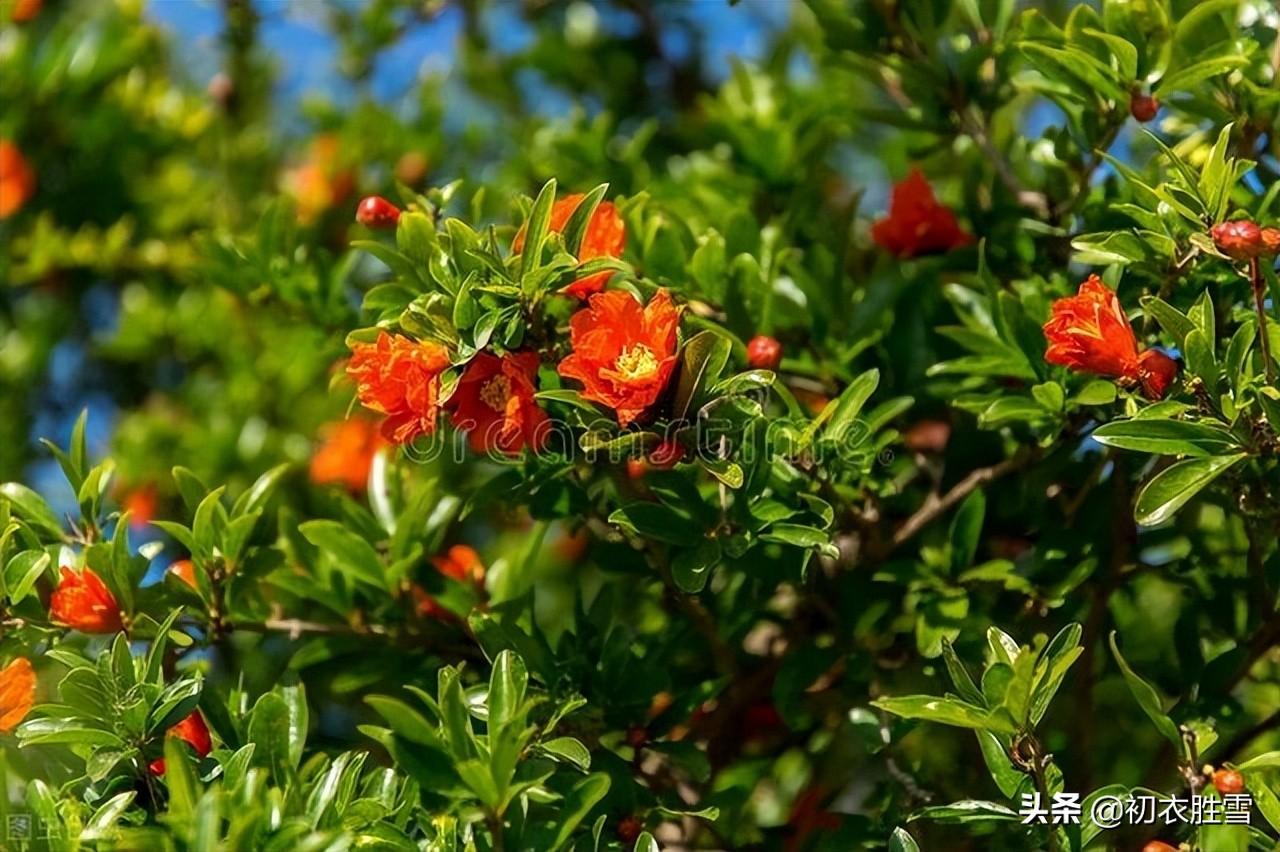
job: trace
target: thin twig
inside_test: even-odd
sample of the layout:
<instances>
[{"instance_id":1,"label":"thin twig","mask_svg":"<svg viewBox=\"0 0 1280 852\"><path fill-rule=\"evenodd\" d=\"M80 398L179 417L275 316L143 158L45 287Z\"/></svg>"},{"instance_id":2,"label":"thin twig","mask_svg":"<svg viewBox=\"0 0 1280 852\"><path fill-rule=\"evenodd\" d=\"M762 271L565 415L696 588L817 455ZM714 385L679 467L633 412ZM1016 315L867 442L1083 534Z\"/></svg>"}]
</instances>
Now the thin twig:
<instances>
[{"instance_id":1,"label":"thin twig","mask_svg":"<svg viewBox=\"0 0 1280 852\"><path fill-rule=\"evenodd\" d=\"M1021 469L1034 460L1036 453L1024 447L1002 462L975 470L941 496L933 495L894 532L890 549L895 549L911 539L926 526L958 504L976 489L1004 476Z\"/></svg>"}]
</instances>

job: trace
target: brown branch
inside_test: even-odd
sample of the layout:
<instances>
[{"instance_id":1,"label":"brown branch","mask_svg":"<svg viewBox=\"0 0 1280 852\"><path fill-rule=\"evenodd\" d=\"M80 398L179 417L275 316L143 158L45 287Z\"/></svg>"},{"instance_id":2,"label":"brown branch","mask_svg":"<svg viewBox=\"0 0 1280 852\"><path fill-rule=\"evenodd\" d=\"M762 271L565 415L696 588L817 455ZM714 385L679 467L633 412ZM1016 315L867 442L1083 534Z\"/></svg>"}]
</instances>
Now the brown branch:
<instances>
[{"instance_id":1,"label":"brown branch","mask_svg":"<svg viewBox=\"0 0 1280 852\"><path fill-rule=\"evenodd\" d=\"M894 532L889 550L895 549L911 539L926 526L958 504L975 490L995 480L1025 467L1036 458L1036 452L1023 446L1013 455L999 463L973 471L943 495L931 495L918 510L899 526Z\"/></svg>"}]
</instances>

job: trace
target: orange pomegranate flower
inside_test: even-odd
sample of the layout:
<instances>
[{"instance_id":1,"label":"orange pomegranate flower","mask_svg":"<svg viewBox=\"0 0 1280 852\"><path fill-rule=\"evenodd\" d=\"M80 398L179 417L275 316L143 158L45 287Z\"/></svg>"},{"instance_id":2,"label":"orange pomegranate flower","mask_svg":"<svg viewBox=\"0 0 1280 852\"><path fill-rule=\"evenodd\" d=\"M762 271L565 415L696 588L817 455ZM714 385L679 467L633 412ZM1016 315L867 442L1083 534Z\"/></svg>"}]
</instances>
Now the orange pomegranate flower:
<instances>
[{"instance_id":1,"label":"orange pomegranate flower","mask_svg":"<svg viewBox=\"0 0 1280 852\"><path fill-rule=\"evenodd\" d=\"M578 261L583 262L597 258L620 258L625 247L626 239L625 225L614 204L608 201L601 201L594 211L583 234L578 253ZM586 195L576 192L556 201L550 214L549 231L560 234ZM566 294L583 300L604 289L611 275L607 270L576 281L562 291ZM523 225L512 242L512 251L518 253L522 251L525 239L525 229Z\"/></svg>"},{"instance_id":2,"label":"orange pomegranate flower","mask_svg":"<svg viewBox=\"0 0 1280 852\"><path fill-rule=\"evenodd\" d=\"M0 139L0 219L6 219L16 214L33 194L35 186L35 175L17 146L7 139Z\"/></svg>"},{"instance_id":3,"label":"orange pomegranate flower","mask_svg":"<svg viewBox=\"0 0 1280 852\"><path fill-rule=\"evenodd\" d=\"M29 660L23 657L18 657L0 670L0 733L10 734L25 717L33 705L35 697L36 680L33 668Z\"/></svg>"},{"instance_id":4,"label":"orange pomegranate flower","mask_svg":"<svg viewBox=\"0 0 1280 852\"><path fill-rule=\"evenodd\" d=\"M442 554L432 558L432 564L441 574L455 581L481 586L484 581L486 569L478 553L468 545L454 545ZM417 612L424 617L446 620L457 620L457 615L442 605L420 585L415 583L410 587Z\"/></svg>"},{"instance_id":5,"label":"orange pomegranate flower","mask_svg":"<svg viewBox=\"0 0 1280 852\"><path fill-rule=\"evenodd\" d=\"M340 141L336 135L325 133L315 137L309 147L307 158L302 164L285 172L281 181L283 191L295 200L298 220L305 225L316 220L320 215L345 199L354 190L354 181L351 174L342 161Z\"/></svg>"},{"instance_id":6,"label":"orange pomegranate flower","mask_svg":"<svg viewBox=\"0 0 1280 852\"><path fill-rule=\"evenodd\" d=\"M653 405L665 389L676 366L679 312L665 289L658 291L646 306L642 306L628 291L618 290L591 295L587 307L573 315L570 321L571 354L559 363L560 376L580 381L584 386L583 397L614 409L620 425L627 426Z\"/></svg>"},{"instance_id":7,"label":"orange pomegranate flower","mask_svg":"<svg viewBox=\"0 0 1280 852\"><path fill-rule=\"evenodd\" d=\"M477 551L467 545L453 545L445 553L432 558L432 564L442 575L461 582L473 582L477 584L483 583L485 577L486 569Z\"/></svg>"},{"instance_id":8,"label":"orange pomegranate flower","mask_svg":"<svg viewBox=\"0 0 1280 852\"><path fill-rule=\"evenodd\" d=\"M322 442L313 455L309 467L309 479L317 485L334 484L342 485L352 492L358 493L365 490L376 453L385 443L375 424L365 418L351 418L346 420L328 424L321 428Z\"/></svg>"},{"instance_id":9,"label":"orange pomegranate flower","mask_svg":"<svg viewBox=\"0 0 1280 852\"><path fill-rule=\"evenodd\" d=\"M16 24L29 22L39 15L43 4L43 0L15 0L10 13L10 18L11 22Z\"/></svg>"},{"instance_id":10,"label":"orange pomegranate flower","mask_svg":"<svg viewBox=\"0 0 1280 852\"><path fill-rule=\"evenodd\" d=\"M1160 351L1151 349L1139 352L1135 335L1115 293L1094 274L1080 285L1077 296L1059 299L1052 305L1050 318L1043 327L1049 344L1045 357L1048 362L1075 370L1115 378L1126 384L1139 386L1149 399L1162 399L1178 372L1177 362Z\"/></svg>"},{"instance_id":11,"label":"orange pomegranate flower","mask_svg":"<svg viewBox=\"0 0 1280 852\"><path fill-rule=\"evenodd\" d=\"M170 565L168 571L194 589L198 589L195 573L195 567L193 562L188 559L176 561Z\"/></svg>"},{"instance_id":12,"label":"orange pomegranate flower","mask_svg":"<svg viewBox=\"0 0 1280 852\"><path fill-rule=\"evenodd\" d=\"M50 603L50 618L56 623L87 633L96 634L115 633L123 628L123 620L119 605L111 592L96 573L88 567L78 572L64 565L61 569L61 581L52 595Z\"/></svg>"},{"instance_id":13,"label":"orange pomegranate flower","mask_svg":"<svg viewBox=\"0 0 1280 852\"><path fill-rule=\"evenodd\" d=\"M199 757L206 757L212 750L212 741L210 731L199 710L196 710L168 730L166 736L181 739L190 745ZM166 768L165 758L158 758L149 763L149 769L152 774L158 776L164 776Z\"/></svg>"},{"instance_id":14,"label":"orange pomegranate flower","mask_svg":"<svg viewBox=\"0 0 1280 852\"><path fill-rule=\"evenodd\" d=\"M420 436L432 434L436 426L440 373L449 366L448 353L442 346L380 331L376 343L355 343L346 372L356 381L358 398L365 407L386 416L381 428L382 436L396 444L408 443Z\"/></svg>"},{"instance_id":15,"label":"orange pomegranate flower","mask_svg":"<svg viewBox=\"0 0 1280 852\"><path fill-rule=\"evenodd\" d=\"M158 490L154 484L148 483L128 491L123 498L123 509L129 513L129 527L136 530L144 528L155 518L158 502Z\"/></svg>"},{"instance_id":16,"label":"orange pomegranate flower","mask_svg":"<svg viewBox=\"0 0 1280 852\"><path fill-rule=\"evenodd\" d=\"M913 169L905 179L893 187L888 216L873 223L871 233L874 241L882 248L900 258L909 258L931 254L943 253L970 243L973 238L960 228L953 213L946 207L938 203L931 187L918 169Z\"/></svg>"},{"instance_id":17,"label":"orange pomegranate flower","mask_svg":"<svg viewBox=\"0 0 1280 852\"><path fill-rule=\"evenodd\" d=\"M470 445L476 452L487 453L494 450L510 455L517 454L526 446L538 451L548 436L549 418L534 398L539 360L537 353L526 351L497 356L486 352L478 353L468 365L449 401L454 426L467 432Z\"/></svg>"}]
</instances>

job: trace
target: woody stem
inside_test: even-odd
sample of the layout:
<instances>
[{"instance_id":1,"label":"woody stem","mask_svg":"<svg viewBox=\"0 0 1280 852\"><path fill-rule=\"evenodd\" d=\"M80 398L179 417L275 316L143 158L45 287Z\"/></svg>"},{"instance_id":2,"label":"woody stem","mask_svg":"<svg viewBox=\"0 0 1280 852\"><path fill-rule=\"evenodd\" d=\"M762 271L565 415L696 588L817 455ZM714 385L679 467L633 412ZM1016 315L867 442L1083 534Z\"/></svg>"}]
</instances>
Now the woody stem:
<instances>
[{"instance_id":1,"label":"woody stem","mask_svg":"<svg viewBox=\"0 0 1280 852\"><path fill-rule=\"evenodd\" d=\"M1273 383L1275 379L1274 370L1274 363L1272 359L1265 306L1265 284L1258 259L1253 257L1250 261L1249 273L1258 321L1258 331L1260 339L1260 347L1264 363L1265 373L1268 383Z\"/></svg>"}]
</instances>

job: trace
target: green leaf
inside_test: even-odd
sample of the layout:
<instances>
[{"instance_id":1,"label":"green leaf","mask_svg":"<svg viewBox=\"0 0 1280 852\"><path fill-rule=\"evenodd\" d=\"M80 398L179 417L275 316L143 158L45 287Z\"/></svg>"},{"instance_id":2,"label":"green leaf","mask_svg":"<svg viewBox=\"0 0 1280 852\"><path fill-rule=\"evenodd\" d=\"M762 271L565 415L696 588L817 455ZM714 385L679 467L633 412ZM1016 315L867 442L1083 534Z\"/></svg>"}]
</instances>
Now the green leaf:
<instances>
[{"instance_id":1,"label":"green leaf","mask_svg":"<svg viewBox=\"0 0 1280 852\"><path fill-rule=\"evenodd\" d=\"M679 375L672 408L674 421L686 421L707 387L718 379L731 354L732 345L728 338L719 332L707 330L698 333L685 343L681 356Z\"/></svg>"},{"instance_id":2,"label":"green leaf","mask_svg":"<svg viewBox=\"0 0 1280 852\"><path fill-rule=\"evenodd\" d=\"M1191 459L1176 463L1165 469L1146 484L1137 496L1134 513L1135 520L1141 525L1152 526L1163 523L1173 516L1178 510L1225 471L1247 457L1243 452L1235 455Z\"/></svg>"},{"instance_id":3,"label":"green leaf","mask_svg":"<svg viewBox=\"0 0 1280 852\"><path fill-rule=\"evenodd\" d=\"M880 375L878 369L871 369L859 375L847 386L837 398L829 402L806 429L802 437L802 445L807 446L822 429L824 436L841 442L855 440L860 434L855 425L862 408L879 385Z\"/></svg>"},{"instance_id":4,"label":"green leaf","mask_svg":"<svg viewBox=\"0 0 1280 852\"><path fill-rule=\"evenodd\" d=\"M570 763L585 772L589 770L591 761L589 752L580 741L572 737L561 737L542 742L538 746L540 750L560 760Z\"/></svg>"},{"instance_id":5,"label":"green leaf","mask_svg":"<svg viewBox=\"0 0 1280 852\"><path fill-rule=\"evenodd\" d=\"M639 535L678 545L692 546L699 543L703 538L702 531L689 519L679 514L669 507L659 504L638 502L629 504L613 512L608 519L609 523L617 525Z\"/></svg>"},{"instance_id":6,"label":"green leaf","mask_svg":"<svg viewBox=\"0 0 1280 852\"><path fill-rule=\"evenodd\" d=\"M1171 93L1190 89L1204 80L1248 64L1248 58L1240 55L1223 55L1191 64L1163 77L1153 88L1153 94L1165 97Z\"/></svg>"},{"instance_id":7,"label":"green leaf","mask_svg":"<svg viewBox=\"0 0 1280 852\"><path fill-rule=\"evenodd\" d=\"M333 558L338 566L347 571L355 578L376 587L383 588L386 583L382 564L377 552L371 544L336 521L324 520L313 520L300 524L298 529L305 539Z\"/></svg>"},{"instance_id":8,"label":"green leaf","mask_svg":"<svg viewBox=\"0 0 1280 852\"><path fill-rule=\"evenodd\" d=\"M491 675L488 700L489 722L491 730L499 730L523 717L522 709L528 682L528 674L523 660L511 650L505 650L500 653L495 661Z\"/></svg>"},{"instance_id":9,"label":"green leaf","mask_svg":"<svg viewBox=\"0 0 1280 852\"><path fill-rule=\"evenodd\" d=\"M1165 419L1116 420L1098 427L1091 435L1095 440L1107 446L1162 455L1185 455L1199 457L1223 454L1240 448L1234 435L1221 427L1204 423Z\"/></svg>"},{"instance_id":10,"label":"green leaf","mask_svg":"<svg viewBox=\"0 0 1280 852\"><path fill-rule=\"evenodd\" d=\"M1167 334L1172 337L1176 346L1181 348L1187 334L1194 329L1195 325L1185 314L1158 297L1145 297L1140 302L1147 313L1154 317Z\"/></svg>"},{"instance_id":11,"label":"green leaf","mask_svg":"<svg viewBox=\"0 0 1280 852\"><path fill-rule=\"evenodd\" d=\"M18 517L25 521L39 533L59 541L63 533L61 525L51 509L41 496L20 483L8 482L0 486L0 495L9 501Z\"/></svg>"},{"instance_id":12,"label":"green leaf","mask_svg":"<svg viewBox=\"0 0 1280 852\"><path fill-rule=\"evenodd\" d=\"M643 831L637 838L635 843L632 848L632 852L661 852L660 847L651 833L647 831Z\"/></svg>"},{"instance_id":13,"label":"green leaf","mask_svg":"<svg viewBox=\"0 0 1280 852\"><path fill-rule=\"evenodd\" d=\"M4 587L11 602L17 604L27 597L32 591L37 580L49 567L51 560L49 553L37 550L28 550L16 554L9 562L4 571Z\"/></svg>"},{"instance_id":14,"label":"green leaf","mask_svg":"<svg viewBox=\"0 0 1280 852\"><path fill-rule=\"evenodd\" d=\"M690 549L685 549L676 554L671 563L673 579L678 587L686 593L695 594L702 591L712 571L722 558L722 548L718 539L706 539Z\"/></svg>"},{"instance_id":15,"label":"green leaf","mask_svg":"<svg viewBox=\"0 0 1280 852\"><path fill-rule=\"evenodd\" d=\"M1002 723L995 722L987 710L957 699L922 695L880 698L872 702L873 706L903 718L923 720L952 726L977 730L993 730L1002 727Z\"/></svg>"},{"instance_id":16,"label":"green leaf","mask_svg":"<svg viewBox=\"0 0 1280 852\"><path fill-rule=\"evenodd\" d=\"M547 236L550 219L556 193L556 179L550 179L545 183L535 201L525 227L525 239L521 254L520 273L522 283L527 287L529 282L533 280L532 272L540 266L542 250Z\"/></svg>"},{"instance_id":17,"label":"green leaf","mask_svg":"<svg viewBox=\"0 0 1280 852\"><path fill-rule=\"evenodd\" d=\"M1018 814L1006 806L994 802L978 800L963 800L946 805L923 808L912 815L909 822L923 819L952 824L963 824L987 821L1016 821L1020 819Z\"/></svg>"},{"instance_id":18,"label":"green leaf","mask_svg":"<svg viewBox=\"0 0 1280 852\"><path fill-rule=\"evenodd\" d=\"M168 816L179 824L190 820L194 812L199 795L196 779L190 763L190 746L179 737L166 737L164 738L165 772L164 776L169 795L168 806Z\"/></svg>"},{"instance_id":19,"label":"green leaf","mask_svg":"<svg viewBox=\"0 0 1280 852\"><path fill-rule=\"evenodd\" d=\"M972 565L981 535L986 508L986 501L984 493L981 489L976 489L964 500L953 518L949 534L951 549L951 569L953 573L957 572Z\"/></svg>"},{"instance_id":20,"label":"green leaf","mask_svg":"<svg viewBox=\"0 0 1280 852\"><path fill-rule=\"evenodd\" d=\"M902 827L896 827L892 833L889 842L889 852L920 852L920 848L912 836Z\"/></svg>"},{"instance_id":21,"label":"green leaf","mask_svg":"<svg viewBox=\"0 0 1280 852\"><path fill-rule=\"evenodd\" d=\"M601 200L608 189L608 183L602 183L591 190L579 203L567 221L562 231L566 250L575 257L579 255L581 244L591 220Z\"/></svg>"},{"instance_id":22,"label":"green leaf","mask_svg":"<svg viewBox=\"0 0 1280 852\"><path fill-rule=\"evenodd\" d=\"M369 705L385 719L395 733L414 743L435 748L441 748L441 742L435 726L417 710L404 702L387 696L372 695L365 698L365 702Z\"/></svg>"},{"instance_id":23,"label":"green leaf","mask_svg":"<svg viewBox=\"0 0 1280 852\"><path fill-rule=\"evenodd\" d=\"M1163 709L1163 702L1154 688L1131 668L1120 652L1116 638L1117 634L1114 630L1110 635L1109 641L1112 652L1119 666L1131 693L1143 711L1153 723L1162 735L1171 741L1181 755L1183 743L1177 727Z\"/></svg>"},{"instance_id":24,"label":"green leaf","mask_svg":"<svg viewBox=\"0 0 1280 852\"><path fill-rule=\"evenodd\" d=\"M592 809L608 793L610 786L610 777L604 773L594 773L580 780L566 793L557 813L559 824L550 852L556 852L566 846L577 827Z\"/></svg>"}]
</instances>

